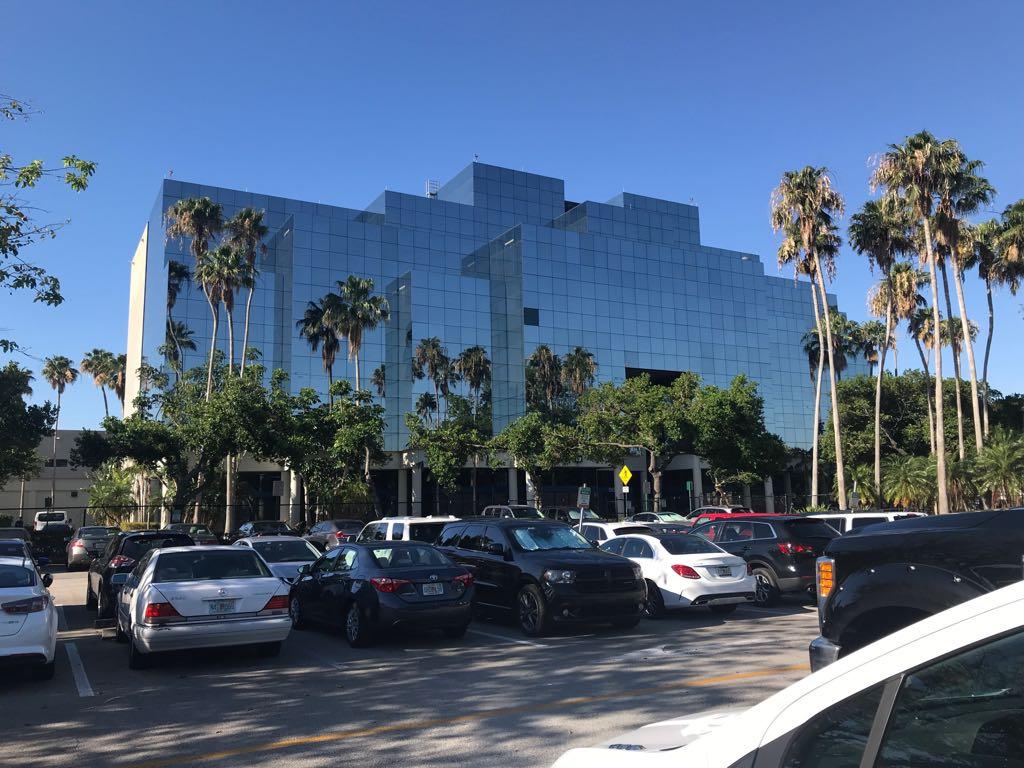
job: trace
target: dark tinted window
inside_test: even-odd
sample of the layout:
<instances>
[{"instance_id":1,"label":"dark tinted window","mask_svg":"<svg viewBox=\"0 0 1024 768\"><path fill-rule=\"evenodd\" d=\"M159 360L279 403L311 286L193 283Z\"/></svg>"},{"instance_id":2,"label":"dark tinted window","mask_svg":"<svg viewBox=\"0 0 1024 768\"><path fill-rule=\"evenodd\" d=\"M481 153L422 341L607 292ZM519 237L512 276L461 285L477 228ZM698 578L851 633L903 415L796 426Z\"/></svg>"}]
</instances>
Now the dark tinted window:
<instances>
[{"instance_id":1,"label":"dark tinted window","mask_svg":"<svg viewBox=\"0 0 1024 768\"><path fill-rule=\"evenodd\" d=\"M753 526L754 534L754 538L761 539L768 539L776 537L774 531L770 524L766 523L754 523Z\"/></svg>"},{"instance_id":2,"label":"dark tinted window","mask_svg":"<svg viewBox=\"0 0 1024 768\"><path fill-rule=\"evenodd\" d=\"M0 589L9 588L27 587L34 586L36 582L34 570L17 565L0 565Z\"/></svg>"},{"instance_id":3,"label":"dark tinted window","mask_svg":"<svg viewBox=\"0 0 1024 768\"><path fill-rule=\"evenodd\" d=\"M478 551L482 551L482 542L485 537L486 529L484 525L471 525L466 527L460 540L459 547L467 550Z\"/></svg>"},{"instance_id":4,"label":"dark tinted window","mask_svg":"<svg viewBox=\"0 0 1024 768\"><path fill-rule=\"evenodd\" d=\"M633 558L653 558L653 550L647 543L639 539L633 538L627 539L622 551L623 556Z\"/></svg>"},{"instance_id":5,"label":"dark tinted window","mask_svg":"<svg viewBox=\"0 0 1024 768\"><path fill-rule=\"evenodd\" d=\"M717 553L721 550L702 537L690 535L661 536L660 542L667 552L674 555Z\"/></svg>"},{"instance_id":6,"label":"dark tinted window","mask_svg":"<svg viewBox=\"0 0 1024 768\"><path fill-rule=\"evenodd\" d=\"M864 751L881 695L882 687L877 686L830 707L817 715L801 727L787 751L783 764L783 768L858 768ZM922 762L912 765L942 765Z\"/></svg>"},{"instance_id":7,"label":"dark tinted window","mask_svg":"<svg viewBox=\"0 0 1024 768\"><path fill-rule=\"evenodd\" d=\"M438 546L453 547L458 546L459 539L466 526L453 525L449 525L444 528L438 539Z\"/></svg>"},{"instance_id":8,"label":"dark tinted window","mask_svg":"<svg viewBox=\"0 0 1024 768\"><path fill-rule=\"evenodd\" d=\"M444 528L445 523L411 523L409 527L409 540L420 541L427 543L433 543Z\"/></svg>"},{"instance_id":9,"label":"dark tinted window","mask_svg":"<svg viewBox=\"0 0 1024 768\"><path fill-rule=\"evenodd\" d=\"M23 557L26 553L26 547L24 542L18 540L16 541L0 541L0 556Z\"/></svg>"},{"instance_id":10,"label":"dark tinted window","mask_svg":"<svg viewBox=\"0 0 1024 768\"><path fill-rule=\"evenodd\" d=\"M154 549L194 545L192 539L188 536L177 534L170 534L165 536L143 537L131 537L125 539L119 553L136 560L146 553Z\"/></svg>"},{"instance_id":11,"label":"dark tinted window","mask_svg":"<svg viewBox=\"0 0 1024 768\"><path fill-rule=\"evenodd\" d=\"M338 558L341 553L341 548L336 548L318 559L313 565L311 570L315 572L328 571L334 567L336 558Z\"/></svg>"},{"instance_id":12,"label":"dark tinted window","mask_svg":"<svg viewBox=\"0 0 1024 768\"><path fill-rule=\"evenodd\" d=\"M444 567L452 564L450 560L441 553L429 546L410 546L390 547L375 546L370 549L374 560L378 566L385 569L423 566Z\"/></svg>"},{"instance_id":13,"label":"dark tinted window","mask_svg":"<svg viewBox=\"0 0 1024 768\"><path fill-rule=\"evenodd\" d=\"M263 561L250 550L239 548L237 552L233 551L216 550L212 551L208 548L196 548L191 552L162 554L157 560L153 578L154 583L266 577L271 575Z\"/></svg>"},{"instance_id":14,"label":"dark tinted window","mask_svg":"<svg viewBox=\"0 0 1024 768\"><path fill-rule=\"evenodd\" d=\"M608 541L601 545L600 548L605 551L614 554L622 554L623 547L627 540L616 538Z\"/></svg>"},{"instance_id":15,"label":"dark tinted window","mask_svg":"<svg viewBox=\"0 0 1024 768\"><path fill-rule=\"evenodd\" d=\"M794 538L823 538L832 539L839 535L837 531L825 522L819 520L809 519L802 520L793 520L782 524L786 531Z\"/></svg>"},{"instance_id":16,"label":"dark tinted window","mask_svg":"<svg viewBox=\"0 0 1024 768\"><path fill-rule=\"evenodd\" d=\"M395 540L403 540L405 533L405 523L393 523L391 530L390 539Z\"/></svg>"},{"instance_id":17,"label":"dark tinted window","mask_svg":"<svg viewBox=\"0 0 1024 768\"><path fill-rule=\"evenodd\" d=\"M883 522L888 522L887 518L880 516L874 516L876 517L852 518L850 521L851 529L856 529ZM837 527L841 527L841 521L836 520Z\"/></svg>"},{"instance_id":18,"label":"dark tinted window","mask_svg":"<svg viewBox=\"0 0 1024 768\"><path fill-rule=\"evenodd\" d=\"M582 533L586 539L599 542L607 538L603 529L598 526L584 524L582 528Z\"/></svg>"}]
</instances>

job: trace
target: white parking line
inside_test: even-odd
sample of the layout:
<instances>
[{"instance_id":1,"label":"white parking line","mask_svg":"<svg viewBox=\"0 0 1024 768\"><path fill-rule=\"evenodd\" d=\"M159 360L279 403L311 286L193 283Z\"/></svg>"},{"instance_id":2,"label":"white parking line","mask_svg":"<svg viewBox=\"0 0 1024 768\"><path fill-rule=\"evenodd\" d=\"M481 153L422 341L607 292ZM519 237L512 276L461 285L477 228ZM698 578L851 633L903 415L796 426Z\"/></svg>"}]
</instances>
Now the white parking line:
<instances>
[{"instance_id":1,"label":"white parking line","mask_svg":"<svg viewBox=\"0 0 1024 768\"><path fill-rule=\"evenodd\" d=\"M76 686L80 697L90 697L96 695L90 684L83 664L77 648L74 642L68 642L65 646L71 667Z\"/></svg>"},{"instance_id":2,"label":"white parking line","mask_svg":"<svg viewBox=\"0 0 1024 768\"><path fill-rule=\"evenodd\" d=\"M508 642L541 648L546 648L550 646L530 641L482 631L475 629L468 629L467 633L478 635Z\"/></svg>"}]
</instances>

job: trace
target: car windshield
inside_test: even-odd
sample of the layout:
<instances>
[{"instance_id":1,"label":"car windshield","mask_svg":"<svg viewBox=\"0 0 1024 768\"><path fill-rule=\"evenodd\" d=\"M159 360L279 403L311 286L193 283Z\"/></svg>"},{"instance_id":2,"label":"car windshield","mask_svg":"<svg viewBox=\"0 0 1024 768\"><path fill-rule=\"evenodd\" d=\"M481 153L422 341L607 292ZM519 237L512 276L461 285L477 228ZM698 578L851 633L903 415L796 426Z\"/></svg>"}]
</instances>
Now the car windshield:
<instances>
[{"instance_id":1,"label":"car windshield","mask_svg":"<svg viewBox=\"0 0 1024 768\"><path fill-rule=\"evenodd\" d=\"M409 525L409 540L431 543L436 540L446 523L414 523Z\"/></svg>"},{"instance_id":2,"label":"car windshield","mask_svg":"<svg viewBox=\"0 0 1024 768\"><path fill-rule=\"evenodd\" d=\"M657 513L658 520L665 522L678 522L686 520L685 516L678 513L662 512L663 513Z\"/></svg>"},{"instance_id":3,"label":"car windshield","mask_svg":"<svg viewBox=\"0 0 1024 768\"><path fill-rule=\"evenodd\" d=\"M206 548L197 548L189 552L168 553L158 557L153 578L154 583L232 579L258 578L272 576L266 566L255 553L239 548L238 552L220 550L210 551Z\"/></svg>"},{"instance_id":4,"label":"car windshield","mask_svg":"<svg viewBox=\"0 0 1024 768\"><path fill-rule=\"evenodd\" d=\"M319 552L301 538L287 541L254 541L252 547L268 562L272 563L295 562L312 562L320 556Z\"/></svg>"},{"instance_id":5,"label":"car windshield","mask_svg":"<svg viewBox=\"0 0 1024 768\"><path fill-rule=\"evenodd\" d=\"M193 545L192 541L189 537L181 535L170 535L166 536L138 537L126 538L118 554L137 560L143 555L153 549Z\"/></svg>"},{"instance_id":6,"label":"car windshield","mask_svg":"<svg viewBox=\"0 0 1024 768\"><path fill-rule=\"evenodd\" d=\"M36 582L34 571L30 569L16 565L0 565L0 589L9 588L27 587L34 586Z\"/></svg>"},{"instance_id":7,"label":"car windshield","mask_svg":"<svg viewBox=\"0 0 1024 768\"><path fill-rule=\"evenodd\" d=\"M428 546L412 546L390 547L372 547L371 553L377 565L382 568L396 568L422 566L444 567L453 564L443 554Z\"/></svg>"},{"instance_id":8,"label":"car windshield","mask_svg":"<svg viewBox=\"0 0 1024 768\"><path fill-rule=\"evenodd\" d=\"M510 529L513 541L524 551L556 550L563 549L592 549L592 544L573 529L558 525L526 525L514 527Z\"/></svg>"},{"instance_id":9,"label":"car windshield","mask_svg":"<svg viewBox=\"0 0 1024 768\"><path fill-rule=\"evenodd\" d=\"M584 510L583 517L583 521L599 521L602 519L598 515L591 510ZM568 512L568 517L572 520L579 521L580 517L580 511L576 509L570 509Z\"/></svg>"},{"instance_id":10,"label":"car windshield","mask_svg":"<svg viewBox=\"0 0 1024 768\"><path fill-rule=\"evenodd\" d=\"M19 540L15 541L0 541L0 556L22 557L26 555L26 549L25 545L22 541Z\"/></svg>"},{"instance_id":11,"label":"car windshield","mask_svg":"<svg viewBox=\"0 0 1024 768\"><path fill-rule=\"evenodd\" d=\"M37 521L44 522L57 522L66 520L66 513L60 512L54 512L52 513L39 513L36 517Z\"/></svg>"},{"instance_id":12,"label":"car windshield","mask_svg":"<svg viewBox=\"0 0 1024 768\"><path fill-rule=\"evenodd\" d=\"M101 538L114 535L121 530L115 527L107 527L92 526L80 528L77 535L81 538Z\"/></svg>"},{"instance_id":13,"label":"car windshield","mask_svg":"<svg viewBox=\"0 0 1024 768\"><path fill-rule=\"evenodd\" d=\"M660 542L667 552L673 555L720 553L724 551L702 537L694 535L674 535L661 537Z\"/></svg>"}]
</instances>

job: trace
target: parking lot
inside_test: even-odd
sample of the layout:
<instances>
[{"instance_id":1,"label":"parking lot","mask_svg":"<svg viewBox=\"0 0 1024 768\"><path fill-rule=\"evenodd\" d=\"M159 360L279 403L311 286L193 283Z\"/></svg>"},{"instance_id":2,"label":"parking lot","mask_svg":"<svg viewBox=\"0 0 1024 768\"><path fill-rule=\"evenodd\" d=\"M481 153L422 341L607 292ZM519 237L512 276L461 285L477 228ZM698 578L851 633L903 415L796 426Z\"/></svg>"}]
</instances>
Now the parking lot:
<instances>
[{"instance_id":1,"label":"parking lot","mask_svg":"<svg viewBox=\"0 0 1024 768\"><path fill-rule=\"evenodd\" d=\"M744 607L724 618L697 609L641 624L629 633L605 628L576 628L528 641L511 624L477 620L463 639L453 641L436 634L398 635L368 649L353 650L334 630L316 629L291 633L279 658L265 659L247 651L226 650L165 656L149 671L129 671L124 647L113 640L113 630L98 631L84 606L85 576L56 569L52 591L62 613L55 679L41 683L11 672L0 678L0 710L5 713L5 753L21 766L325 766L356 757L363 766L546 766L568 747L593 744L638 726L692 712L749 705L806 674L806 644L816 633L816 615L809 603L785 602L773 610Z\"/></svg>"}]
</instances>

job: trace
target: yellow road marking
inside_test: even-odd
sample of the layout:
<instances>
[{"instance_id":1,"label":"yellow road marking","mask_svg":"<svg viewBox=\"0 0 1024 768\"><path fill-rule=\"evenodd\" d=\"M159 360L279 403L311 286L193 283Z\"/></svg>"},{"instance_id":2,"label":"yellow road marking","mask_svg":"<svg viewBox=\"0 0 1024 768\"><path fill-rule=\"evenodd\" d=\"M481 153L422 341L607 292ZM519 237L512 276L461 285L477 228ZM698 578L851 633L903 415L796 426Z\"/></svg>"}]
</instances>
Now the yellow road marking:
<instances>
[{"instance_id":1,"label":"yellow road marking","mask_svg":"<svg viewBox=\"0 0 1024 768\"><path fill-rule=\"evenodd\" d=\"M778 676L789 672L808 671L809 667L804 663L744 672L735 673L595 695L565 698L547 702L488 709L456 716L416 720L344 731L326 733L310 736L290 738L199 754L185 754L178 757L164 758L137 764L131 768L166 768L177 765L219 760L245 755L311 745L342 741L402 731L420 730L493 718L605 701L637 697L688 688L698 688L752 679Z\"/></svg>"}]
</instances>

